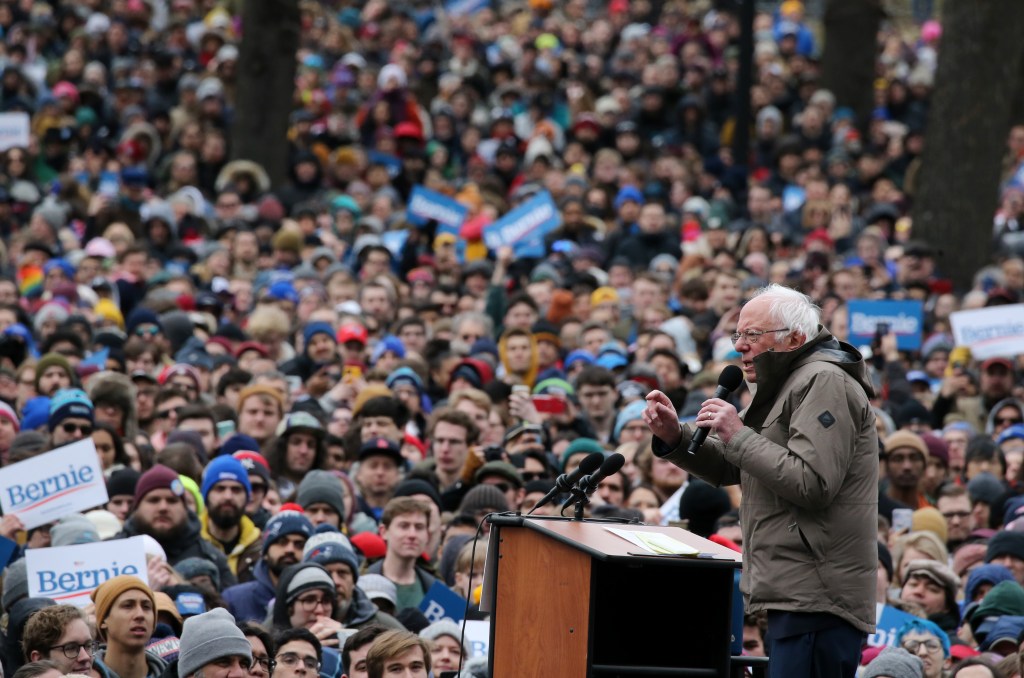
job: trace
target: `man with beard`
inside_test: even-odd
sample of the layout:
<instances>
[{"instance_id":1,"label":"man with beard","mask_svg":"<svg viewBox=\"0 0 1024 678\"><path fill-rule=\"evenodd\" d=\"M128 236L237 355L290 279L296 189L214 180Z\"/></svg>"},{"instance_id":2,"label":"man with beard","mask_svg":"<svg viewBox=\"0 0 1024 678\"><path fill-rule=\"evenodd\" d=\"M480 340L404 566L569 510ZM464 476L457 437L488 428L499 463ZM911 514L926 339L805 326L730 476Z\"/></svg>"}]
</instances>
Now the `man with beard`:
<instances>
[{"instance_id":1,"label":"man with beard","mask_svg":"<svg viewBox=\"0 0 1024 678\"><path fill-rule=\"evenodd\" d=\"M208 542L226 554L231 571L237 575L239 563L250 550L259 551L260 531L245 513L245 509L252 492L248 473L240 461L231 456L220 456L211 461L204 472L201 490L208 511L201 517L201 536Z\"/></svg>"},{"instance_id":2,"label":"man with beard","mask_svg":"<svg viewBox=\"0 0 1024 678\"><path fill-rule=\"evenodd\" d=\"M334 581L336 597L333 618L342 623L346 629L359 629L369 625L376 625L398 629L404 628L398 620L380 610L356 584L359 576L359 562L346 537L339 532L323 532L315 535L306 542L303 561L321 564Z\"/></svg>"},{"instance_id":3,"label":"man with beard","mask_svg":"<svg viewBox=\"0 0 1024 678\"><path fill-rule=\"evenodd\" d=\"M239 622L251 621L262 622L266 619L268 611L267 606L273 598L281 575L285 568L300 561L305 544L314 531L313 524L299 511L283 510L268 521L263 533L263 556L253 569L253 580L225 589L222 595L232 613Z\"/></svg>"},{"instance_id":4,"label":"man with beard","mask_svg":"<svg viewBox=\"0 0 1024 678\"><path fill-rule=\"evenodd\" d=\"M198 557L211 561L217 566L223 585L233 585L236 580L225 555L200 536L200 523L198 517L187 509L184 499L185 488L176 471L158 463L139 478L134 495L133 512L117 537L148 535L154 538L164 550L169 564L173 566L185 558Z\"/></svg>"}]
</instances>

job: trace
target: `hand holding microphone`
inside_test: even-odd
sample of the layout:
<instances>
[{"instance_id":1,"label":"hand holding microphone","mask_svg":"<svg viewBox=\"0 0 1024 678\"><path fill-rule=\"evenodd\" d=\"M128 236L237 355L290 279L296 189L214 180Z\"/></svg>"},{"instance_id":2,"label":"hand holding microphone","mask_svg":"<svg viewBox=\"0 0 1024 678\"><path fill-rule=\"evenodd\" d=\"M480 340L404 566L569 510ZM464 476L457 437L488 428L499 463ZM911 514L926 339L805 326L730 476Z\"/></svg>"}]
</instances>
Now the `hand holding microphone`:
<instances>
[{"instance_id":1,"label":"hand holding microphone","mask_svg":"<svg viewBox=\"0 0 1024 678\"><path fill-rule=\"evenodd\" d=\"M716 432L723 441L727 442L743 425L734 406L724 400L739 387L743 380L743 374L740 368L734 365L729 365L720 374L718 385L711 399L704 402L698 415L696 423L698 430L693 436L688 447L689 454L695 454L706 439L710 430L714 428Z\"/></svg>"}]
</instances>

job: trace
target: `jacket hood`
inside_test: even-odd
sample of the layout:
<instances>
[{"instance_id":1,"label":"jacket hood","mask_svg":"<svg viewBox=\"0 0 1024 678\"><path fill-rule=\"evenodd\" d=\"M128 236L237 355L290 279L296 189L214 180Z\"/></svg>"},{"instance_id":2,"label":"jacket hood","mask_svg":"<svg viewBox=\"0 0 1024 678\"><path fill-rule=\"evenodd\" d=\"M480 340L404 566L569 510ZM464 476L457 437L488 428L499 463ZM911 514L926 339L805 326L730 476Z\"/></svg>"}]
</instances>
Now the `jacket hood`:
<instances>
[{"instance_id":1,"label":"jacket hood","mask_svg":"<svg viewBox=\"0 0 1024 678\"><path fill-rule=\"evenodd\" d=\"M352 592L352 597L344 623L350 627L370 621L379 610L378 606L370 600L368 597L358 586L354 586Z\"/></svg>"},{"instance_id":2,"label":"jacket hood","mask_svg":"<svg viewBox=\"0 0 1024 678\"><path fill-rule=\"evenodd\" d=\"M762 405L773 402L777 393L781 389L789 375L797 368L812 362L827 362L837 366L854 378L863 389L869 399L876 396L868 374L866 363L858 350L848 343L837 340L827 329L819 325L817 334L802 346L792 351L780 352L765 352L755 357L754 362L758 377L754 398L749 409L753 411Z\"/></svg>"},{"instance_id":3,"label":"jacket hood","mask_svg":"<svg viewBox=\"0 0 1024 678\"><path fill-rule=\"evenodd\" d=\"M323 569L320 565L308 562L302 562L286 567L279 579L275 594L275 598L271 613L271 619L272 625L275 630L291 628L291 624L288 611L287 593L292 581L300 572L311 567ZM333 586L330 592L332 596L336 594Z\"/></svg>"},{"instance_id":4,"label":"jacket hood","mask_svg":"<svg viewBox=\"0 0 1024 678\"><path fill-rule=\"evenodd\" d=\"M1024 417L1024 402L1012 397L1008 397L997 402L989 411L987 416L985 432L989 435L993 433L995 429L995 418L1000 409L1009 406L1015 407Z\"/></svg>"}]
</instances>

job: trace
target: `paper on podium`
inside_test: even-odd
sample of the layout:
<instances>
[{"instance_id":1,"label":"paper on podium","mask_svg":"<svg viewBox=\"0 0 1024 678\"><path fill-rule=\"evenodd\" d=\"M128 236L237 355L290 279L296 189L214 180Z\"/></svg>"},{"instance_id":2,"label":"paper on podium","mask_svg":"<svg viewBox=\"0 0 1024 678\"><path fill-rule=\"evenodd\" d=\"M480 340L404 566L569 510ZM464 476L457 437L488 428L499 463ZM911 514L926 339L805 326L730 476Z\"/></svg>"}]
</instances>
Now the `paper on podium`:
<instances>
[{"instance_id":1,"label":"paper on podium","mask_svg":"<svg viewBox=\"0 0 1024 678\"><path fill-rule=\"evenodd\" d=\"M610 527L605 528L614 534L655 555L697 555L699 550L666 535L656 532L634 531Z\"/></svg>"}]
</instances>

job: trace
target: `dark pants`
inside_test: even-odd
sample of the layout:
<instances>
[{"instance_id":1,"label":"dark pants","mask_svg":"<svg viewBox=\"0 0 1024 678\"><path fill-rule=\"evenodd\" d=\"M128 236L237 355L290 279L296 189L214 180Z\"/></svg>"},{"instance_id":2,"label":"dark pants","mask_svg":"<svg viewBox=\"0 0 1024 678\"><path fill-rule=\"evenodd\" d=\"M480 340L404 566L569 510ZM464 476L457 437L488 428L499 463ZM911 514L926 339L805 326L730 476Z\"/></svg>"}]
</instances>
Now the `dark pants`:
<instances>
[{"instance_id":1,"label":"dark pants","mask_svg":"<svg viewBox=\"0 0 1024 678\"><path fill-rule=\"evenodd\" d=\"M803 615L792 613L769 612L766 650L770 658L769 669L769 678L790 678L798 676L809 678L855 678L865 634L846 622L831 615Z\"/></svg>"}]
</instances>

